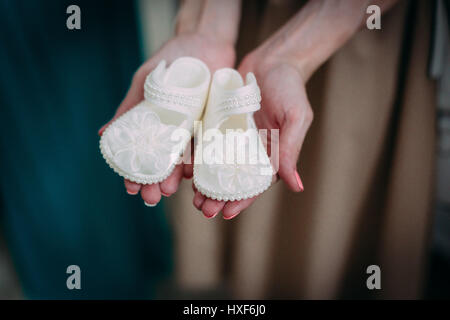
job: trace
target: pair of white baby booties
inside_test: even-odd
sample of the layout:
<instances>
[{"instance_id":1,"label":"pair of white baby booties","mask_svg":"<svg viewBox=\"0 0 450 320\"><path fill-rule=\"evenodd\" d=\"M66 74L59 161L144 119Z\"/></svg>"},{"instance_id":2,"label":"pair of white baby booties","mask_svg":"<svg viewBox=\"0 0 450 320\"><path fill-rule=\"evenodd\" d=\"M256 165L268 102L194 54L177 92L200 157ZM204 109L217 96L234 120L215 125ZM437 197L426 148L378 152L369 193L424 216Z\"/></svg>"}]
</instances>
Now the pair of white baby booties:
<instances>
[{"instance_id":1,"label":"pair of white baby booties","mask_svg":"<svg viewBox=\"0 0 450 320\"><path fill-rule=\"evenodd\" d=\"M111 123L102 134L100 141L100 149L104 158L111 168L121 176L131 181L142 184L158 183L166 179L180 161L193 136L195 135L194 168L194 185L206 197L218 200L229 201L241 200L253 197L265 191L271 184L273 172L267 153L254 121L253 113L260 109L261 94L254 73L247 73L245 84L237 70L226 68L217 70L214 74L212 81L209 69L201 60L190 57L177 58L168 68L164 60L147 76L144 87L144 100Z\"/></svg>"}]
</instances>

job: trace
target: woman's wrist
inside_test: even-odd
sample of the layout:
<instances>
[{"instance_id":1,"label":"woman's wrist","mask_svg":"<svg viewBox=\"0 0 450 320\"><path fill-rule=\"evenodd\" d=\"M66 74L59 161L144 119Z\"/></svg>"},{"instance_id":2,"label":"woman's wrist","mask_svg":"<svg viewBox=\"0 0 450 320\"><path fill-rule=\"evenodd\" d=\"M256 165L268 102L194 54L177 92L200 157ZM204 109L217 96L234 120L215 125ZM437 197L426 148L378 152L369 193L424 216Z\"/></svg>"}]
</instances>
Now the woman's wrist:
<instances>
[{"instance_id":1,"label":"woman's wrist","mask_svg":"<svg viewBox=\"0 0 450 320\"><path fill-rule=\"evenodd\" d=\"M190 34L198 35L202 37L234 46L237 38L240 16L241 4L241 0L229 0L225 1L221 0L184 0L178 13L175 31L175 35Z\"/></svg>"},{"instance_id":2,"label":"woman's wrist","mask_svg":"<svg viewBox=\"0 0 450 320\"><path fill-rule=\"evenodd\" d=\"M334 53L353 34L353 30L348 29L344 27L339 30L334 30L332 34L328 34L327 37L323 37L319 34L309 32L309 26L300 25L296 30L292 30L292 26L287 26L280 30L252 52L250 55L262 72L276 65L283 64L287 64L295 68L300 74L305 83L306 83L316 69Z\"/></svg>"},{"instance_id":3,"label":"woman's wrist","mask_svg":"<svg viewBox=\"0 0 450 320\"><path fill-rule=\"evenodd\" d=\"M241 64L241 68L244 72L253 71L258 78L264 77L269 72L280 66L289 66L297 70L305 84L309 78L311 72L307 70L312 69L307 59L300 59L291 55L288 51L278 50L275 48L261 46L250 53L245 57Z\"/></svg>"},{"instance_id":4,"label":"woman's wrist","mask_svg":"<svg viewBox=\"0 0 450 320\"><path fill-rule=\"evenodd\" d=\"M197 29L198 21L202 13L203 1L193 0L184 0L180 2L180 7L177 14L175 24L175 36L183 34L194 33Z\"/></svg>"},{"instance_id":5,"label":"woman's wrist","mask_svg":"<svg viewBox=\"0 0 450 320\"><path fill-rule=\"evenodd\" d=\"M303 78L306 83L310 77L322 64L351 38L360 28L364 21L365 14L369 1L353 0L338 0L332 1L318 0L308 2L291 20L266 41L250 55L255 59L262 70L269 68L274 65L287 64L296 68ZM388 10L397 0L374 0L380 6L382 11Z\"/></svg>"}]
</instances>

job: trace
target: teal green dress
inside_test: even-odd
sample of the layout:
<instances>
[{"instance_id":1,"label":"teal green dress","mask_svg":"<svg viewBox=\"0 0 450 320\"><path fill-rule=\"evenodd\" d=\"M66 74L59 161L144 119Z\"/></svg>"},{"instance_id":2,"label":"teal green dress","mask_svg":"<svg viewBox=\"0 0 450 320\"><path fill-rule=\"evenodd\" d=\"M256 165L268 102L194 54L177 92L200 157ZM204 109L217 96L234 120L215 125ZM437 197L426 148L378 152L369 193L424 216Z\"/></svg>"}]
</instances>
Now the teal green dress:
<instances>
[{"instance_id":1,"label":"teal green dress","mask_svg":"<svg viewBox=\"0 0 450 320\"><path fill-rule=\"evenodd\" d=\"M99 153L97 131L113 114L126 92L134 72L142 62L139 45L135 6L132 1L75 1L81 10L81 30L68 30L66 26L66 9L73 1L0 0L0 141L1 195L0 228L5 237L26 298L86 299L153 298L158 285L170 277L172 253L171 235L162 203L154 208L145 207L141 197L127 195L121 179L106 164ZM78 265L81 270L81 290L69 290L66 285L68 265Z\"/></svg>"}]
</instances>

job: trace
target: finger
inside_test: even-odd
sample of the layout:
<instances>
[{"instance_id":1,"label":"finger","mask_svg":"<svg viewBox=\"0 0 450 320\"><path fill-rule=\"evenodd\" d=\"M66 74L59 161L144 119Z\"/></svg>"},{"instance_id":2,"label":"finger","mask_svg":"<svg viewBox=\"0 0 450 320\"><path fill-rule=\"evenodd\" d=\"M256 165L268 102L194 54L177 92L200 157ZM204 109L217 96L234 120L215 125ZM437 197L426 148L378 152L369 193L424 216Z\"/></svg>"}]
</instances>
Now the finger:
<instances>
[{"instance_id":1,"label":"finger","mask_svg":"<svg viewBox=\"0 0 450 320\"><path fill-rule=\"evenodd\" d=\"M143 88L146 77L151 70L155 67L155 63L151 60L138 69L133 77L131 85L124 99L117 109L113 118L100 128L99 132L97 133L101 136L106 128L116 119L124 113L135 106L144 99L144 92Z\"/></svg>"},{"instance_id":2,"label":"finger","mask_svg":"<svg viewBox=\"0 0 450 320\"><path fill-rule=\"evenodd\" d=\"M193 182L192 184L192 188L194 192L194 196L193 201L194 206L199 210L201 210L203 204L206 199L206 197L197 190Z\"/></svg>"},{"instance_id":3,"label":"finger","mask_svg":"<svg viewBox=\"0 0 450 320\"><path fill-rule=\"evenodd\" d=\"M247 208L255 201L256 197L255 197L247 199L238 201L231 201L226 203L223 209L223 218L226 220L231 220Z\"/></svg>"},{"instance_id":4,"label":"finger","mask_svg":"<svg viewBox=\"0 0 450 320\"><path fill-rule=\"evenodd\" d=\"M141 189L141 196L147 206L154 206L159 203L161 199L161 195L160 188L158 183L154 184L151 184L143 185Z\"/></svg>"},{"instance_id":5,"label":"finger","mask_svg":"<svg viewBox=\"0 0 450 320\"><path fill-rule=\"evenodd\" d=\"M183 169L184 170L183 174L186 179L189 179L193 177L193 164L184 164Z\"/></svg>"},{"instance_id":6,"label":"finger","mask_svg":"<svg viewBox=\"0 0 450 320\"><path fill-rule=\"evenodd\" d=\"M101 136L106 128L116 119L122 115L124 113L130 109L135 106L141 101L143 100L143 90L138 90L139 87L142 88L143 84L140 86L133 81L133 82L125 98L119 106L115 113L115 114L112 119L102 126L98 132L98 135Z\"/></svg>"},{"instance_id":7,"label":"finger","mask_svg":"<svg viewBox=\"0 0 450 320\"><path fill-rule=\"evenodd\" d=\"M177 165L173 171L170 176L160 183L160 188L162 195L166 196L167 197L171 195L177 191L180 182L183 176L183 165Z\"/></svg>"},{"instance_id":8,"label":"finger","mask_svg":"<svg viewBox=\"0 0 450 320\"><path fill-rule=\"evenodd\" d=\"M102 126L98 133L101 136L106 128L116 119L121 115L136 105L143 100L143 83L140 78L138 79L134 79L128 92L126 96L116 111L112 119Z\"/></svg>"},{"instance_id":9,"label":"finger","mask_svg":"<svg viewBox=\"0 0 450 320\"><path fill-rule=\"evenodd\" d=\"M307 131L312 121L312 112L309 105L304 108L290 108L286 114L285 120L281 126L280 134L279 157L283 160L279 162L279 175L293 191L298 192L303 191L304 187L297 169L297 162L302 145Z\"/></svg>"},{"instance_id":10,"label":"finger","mask_svg":"<svg viewBox=\"0 0 450 320\"><path fill-rule=\"evenodd\" d=\"M197 190L194 195L193 202L194 206L199 210L202 210L202 206L206 198L204 198L206 197L199 192Z\"/></svg>"},{"instance_id":11,"label":"finger","mask_svg":"<svg viewBox=\"0 0 450 320\"><path fill-rule=\"evenodd\" d=\"M120 105L112 119L110 120L99 129L98 134L100 136L102 135L104 131L113 121L119 117L124 113L135 106L141 101L143 100L143 90L136 90L140 87L136 84L134 84L134 80L125 98Z\"/></svg>"},{"instance_id":12,"label":"finger","mask_svg":"<svg viewBox=\"0 0 450 320\"><path fill-rule=\"evenodd\" d=\"M98 135L101 136L102 136L103 133L106 128L107 128L111 121L109 121L101 127L98 131Z\"/></svg>"},{"instance_id":13,"label":"finger","mask_svg":"<svg viewBox=\"0 0 450 320\"><path fill-rule=\"evenodd\" d=\"M125 188L126 188L128 194L132 195L136 195L140 190L141 189L141 185L139 184L126 179L124 179Z\"/></svg>"},{"instance_id":14,"label":"finger","mask_svg":"<svg viewBox=\"0 0 450 320\"><path fill-rule=\"evenodd\" d=\"M189 179L193 177L193 158L194 152L193 147L194 143L194 139L191 139L191 140L186 147L185 151L183 155L183 160L184 168L183 166L184 171L183 174L186 179Z\"/></svg>"},{"instance_id":15,"label":"finger","mask_svg":"<svg viewBox=\"0 0 450 320\"><path fill-rule=\"evenodd\" d=\"M219 201L211 199L206 199L203 204L202 207L202 211L206 218L212 218L216 216L222 209L224 207L225 203L224 201Z\"/></svg>"}]
</instances>

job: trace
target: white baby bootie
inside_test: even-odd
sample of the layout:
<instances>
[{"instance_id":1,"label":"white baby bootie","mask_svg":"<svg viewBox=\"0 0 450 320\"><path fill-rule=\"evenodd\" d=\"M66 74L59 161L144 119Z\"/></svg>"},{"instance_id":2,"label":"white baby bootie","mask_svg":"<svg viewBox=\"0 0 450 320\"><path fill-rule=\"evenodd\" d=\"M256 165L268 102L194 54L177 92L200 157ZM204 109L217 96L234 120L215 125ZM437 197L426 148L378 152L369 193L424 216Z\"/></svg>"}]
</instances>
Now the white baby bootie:
<instances>
[{"instance_id":1,"label":"white baby bootie","mask_svg":"<svg viewBox=\"0 0 450 320\"><path fill-rule=\"evenodd\" d=\"M266 150L258 133L252 113L260 109L260 102L261 98L260 91L253 73L247 74L245 85L240 74L235 70L227 68L216 71L213 77L203 122L202 130L197 130L197 142L195 151L194 176L194 183L198 191L209 198L227 201L241 200L253 197L265 191L271 184L273 172Z\"/></svg>"},{"instance_id":2,"label":"white baby bootie","mask_svg":"<svg viewBox=\"0 0 450 320\"><path fill-rule=\"evenodd\" d=\"M164 60L147 76L144 87L145 100L122 115L107 127L100 140L100 150L105 160L114 171L126 179L143 184L151 184L161 182L169 176L178 162L192 136L194 127L194 121L199 119L202 115L208 93L210 81L210 73L208 67L200 60L188 57L183 57L176 60L167 68Z\"/></svg>"}]
</instances>

